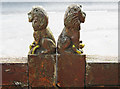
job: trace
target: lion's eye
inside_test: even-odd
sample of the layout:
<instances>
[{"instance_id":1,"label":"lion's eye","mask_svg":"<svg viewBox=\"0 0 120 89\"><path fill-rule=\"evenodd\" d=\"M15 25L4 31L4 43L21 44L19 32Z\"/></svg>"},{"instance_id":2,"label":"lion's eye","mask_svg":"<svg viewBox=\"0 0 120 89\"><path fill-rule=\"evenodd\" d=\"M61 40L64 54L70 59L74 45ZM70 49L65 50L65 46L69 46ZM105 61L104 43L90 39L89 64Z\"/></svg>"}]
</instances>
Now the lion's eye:
<instances>
[{"instance_id":1,"label":"lion's eye","mask_svg":"<svg viewBox=\"0 0 120 89\"><path fill-rule=\"evenodd\" d=\"M34 12L38 12L38 9L36 8L35 7Z\"/></svg>"},{"instance_id":2,"label":"lion's eye","mask_svg":"<svg viewBox=\"0 0 120 89\"><path fill-rule=\"evenodd\" d=\"M38 12L37 8L36 11L37 12Z\"/></svg>"}]
</instances>

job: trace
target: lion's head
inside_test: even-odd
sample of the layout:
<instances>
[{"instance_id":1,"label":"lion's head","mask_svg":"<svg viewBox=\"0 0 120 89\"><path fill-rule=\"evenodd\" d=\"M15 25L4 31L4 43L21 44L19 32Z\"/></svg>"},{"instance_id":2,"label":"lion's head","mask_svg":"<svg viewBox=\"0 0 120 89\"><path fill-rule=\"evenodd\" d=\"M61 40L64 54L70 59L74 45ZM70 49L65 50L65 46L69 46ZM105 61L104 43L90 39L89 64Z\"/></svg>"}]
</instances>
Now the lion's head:
<instances>
[{"instance_id":1,"label":"lion's head","mask_svg":"<svg viewBox=\"0 0 120 89\"><path fill-rule=\"evenodd\" d=\"M34 6L30 12L29 11L28 16L29 22L32 22L32 27L33 25L34 30L38 30L45 29L47 27L48 23L48 18L47 14L43 8L39 6Z\"/></svg>"},{"instance_id":2,"label":"lion's head","mask_svg":"<svg viewBox=\"0 0 120 89\"><path fill-rule=\"evenodd\" d=\"M80 5L73 4L69 6L66 11L64 17L64 23L65 27L70 28L74 28L72 27L76 28L74 27L78 28L80 25L80 23L84 23L86 15L81 9L83 7Z\"/></svg>"}]
</instances>

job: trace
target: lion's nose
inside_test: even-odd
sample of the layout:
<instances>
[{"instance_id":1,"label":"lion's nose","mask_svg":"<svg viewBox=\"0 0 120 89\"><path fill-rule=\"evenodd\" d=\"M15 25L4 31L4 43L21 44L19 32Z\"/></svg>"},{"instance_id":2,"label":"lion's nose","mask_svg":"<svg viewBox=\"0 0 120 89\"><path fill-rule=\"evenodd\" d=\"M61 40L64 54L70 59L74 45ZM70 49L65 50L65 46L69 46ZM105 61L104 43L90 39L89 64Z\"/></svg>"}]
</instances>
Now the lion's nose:
<instances>
[{"instance_id":1,"label":"lion's nose","mask_svg":"<svg viewBox=\"0 0 120 89\"><path fill-rule=\"evenodd\" d=\"M31 11L26 14L30 15L31 13Z\"/></svg>"},{"instance_id":2,"label":"lion's nose","mask_svg":"<svg viewBox=\"0 0 120 89\"><path fill-rule=\"evenodd\" d=\"M29 16L30 13L31 12L27 13Z\"/></svg>"}]
</instances>

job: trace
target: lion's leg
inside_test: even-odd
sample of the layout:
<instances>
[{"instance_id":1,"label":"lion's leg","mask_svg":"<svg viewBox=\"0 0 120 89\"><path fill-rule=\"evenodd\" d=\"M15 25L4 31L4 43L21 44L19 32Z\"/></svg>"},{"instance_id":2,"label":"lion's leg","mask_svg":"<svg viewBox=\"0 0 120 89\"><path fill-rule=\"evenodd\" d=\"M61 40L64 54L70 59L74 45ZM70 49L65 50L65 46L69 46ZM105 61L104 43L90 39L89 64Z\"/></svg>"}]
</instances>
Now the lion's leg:
<instances>
[{"instance_id":1,"label":"lion's leg","mask_svg":"<svg viewBox=\"0 0 120 89\"><path fill-rule=\"evenodd\" d=\"M43 48L43 52L42 50L41 53L55 53L56 49L56 45L52 39L47 38L43 38L41 43L42 43L41 47Z\"/></svg>"}]
</instances>

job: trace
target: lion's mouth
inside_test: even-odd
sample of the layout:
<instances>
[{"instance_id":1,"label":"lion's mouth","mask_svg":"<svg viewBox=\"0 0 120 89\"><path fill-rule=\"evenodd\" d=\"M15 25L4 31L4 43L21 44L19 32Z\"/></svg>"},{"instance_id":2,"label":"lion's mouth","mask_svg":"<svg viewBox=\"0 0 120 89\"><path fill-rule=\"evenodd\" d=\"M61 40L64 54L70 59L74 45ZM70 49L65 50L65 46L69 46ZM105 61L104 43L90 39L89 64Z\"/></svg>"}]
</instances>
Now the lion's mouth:
<instances>
[{"instance_id":1,"label":"lion's mouth","mask_svg":"<svg viewBox=\"0 0 120 89\"><path fill-rule=\"evenodd\" d=\"M28 18L29 22L32 22L32 16L28 14Z\"/></svg>"},{"instance_id":2,"label":"lion's mouth","mask_svg":"<svg viewBox=\"0 0 120 89\"><path fill-rule=\"evenodd\" d=\"M86 14L83 12L82 12L79 17L81 23L84 23L85 21Z\"/></svg>"},{"instance_id":3,"label":"lion's mouth","mask_svg":"<svg viewBox=\"0 0 120 89\"><path fill-rule=\"evenodd\" d=\"M32 22L32 18L33 19L30 11L28 14L28 21L31 22Z\"/></svg>"}]
</instances>

